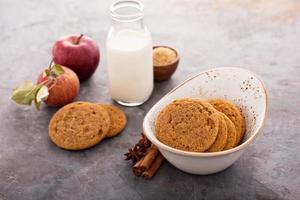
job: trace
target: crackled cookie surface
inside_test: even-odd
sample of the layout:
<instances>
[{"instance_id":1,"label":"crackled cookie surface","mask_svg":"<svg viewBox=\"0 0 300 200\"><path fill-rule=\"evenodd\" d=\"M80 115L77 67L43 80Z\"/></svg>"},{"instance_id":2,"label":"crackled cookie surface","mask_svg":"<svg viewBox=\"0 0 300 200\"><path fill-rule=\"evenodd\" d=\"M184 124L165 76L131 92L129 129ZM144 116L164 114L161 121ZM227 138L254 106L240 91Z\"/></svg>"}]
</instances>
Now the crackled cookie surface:
<instances>
[{"instance_id":1,"label":"crackled cookie surface","mask_svg":"<svg viewBox=\"0 0 300 200\"><path fill-rule=\"evenodd\" d=\"M225 120L227 128L227 141L225 146L223 150L227 150L232 148L235 147L237 138L236 129L233 123L226 115L222 113L223 117Z\"/></svg>"},{"instance_id":2,"label":"crackled cookie surface","mask_svg":"<svg viewBox=\"0 0 300 200\"><path fill-rule=\"evenodd\" d=\"M242 139L244 135L245 131L245 121L244 117L240 111L234 104L227 100L221 99L212 99L208 101L214 108L223 113L234 123L236 130L236 132L237 136L235 145L238 145Z\"/></svg>"},{"instance_id":3,"label":"crackled cookie surface","mask_svg":"<svg viewBox=\"0 0 300 200\"><path fill-rule=\"evenodd\" d=\"M122 110L115 106L107 104L98 104L104 107L107 111L110 117L110 123L111 121L110 129L106 136L106 138L112 137L117 135L120 134L125 127L127 123L127 118L125 114Z\"/></svg>"},{"instance_id":4,"label":"crackled cookie surface","mask_svg":"<svg viewBox=\"0 0 300 200\"><path fill-rule=\"evenodd\" d=\"M78 150L88 148L93 146L100 142L106 135L109 131L110 127L110 118L108 113L105 108L96 104L85 102L75 102L65 106L55 113L51 120L49 124L48 131L49 136L52 141L58 146L64 149L73 150Z\"/></svg>"},{"instance_id":5,"label":"crackled cookie surface","mask_svg":"<svg viewBox=\"0 0 300 200\"><path fill-rule=\"evenodd\" d=\"M219 123L219 118L216 110L207 102L196 99L180 99L174 101L165 107L159 114L156 120L155 126L157 138L163 143L174 148L187 151L198 152L203 152L207 150L215 141L218 133Z\"/></svg>"},{"instance_id":6,"label":"crackled cookie surface","mask_svg":"<svg viewBox=\"0 0 300 200\"><path fill-rule=\"evenodd\" d=\"M209 152L213 152L222 151L225 146L227 142L228 133L227 129L227 125L225 120L221 112L218 113L219 121L219 128L217 137L215 141L209 148L207 151Z\"/></svg>"}]
</instances>

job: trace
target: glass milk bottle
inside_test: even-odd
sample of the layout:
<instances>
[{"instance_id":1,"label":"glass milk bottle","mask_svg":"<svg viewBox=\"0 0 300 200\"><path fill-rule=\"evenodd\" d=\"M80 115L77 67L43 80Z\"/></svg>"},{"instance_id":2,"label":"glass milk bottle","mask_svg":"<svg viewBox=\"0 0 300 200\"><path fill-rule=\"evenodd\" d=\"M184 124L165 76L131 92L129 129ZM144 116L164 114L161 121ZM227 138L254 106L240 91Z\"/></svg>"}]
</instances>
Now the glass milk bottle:
<instances>
[{"instance_id":1,"label":"glass milk bottle","mask_svg":"<svg viewBox=\"0 0 300 200\"><path fill-rule=\"evenodd\" d=\"M110 93L112 98L121 105L130 106L137 106L143 104L151 95L153 88L153 75L152 40L150 33L143 23L143 6L140 2L132 0L126 1L119 1L113 4L110 9L112 20L112 25L109 31L106 44L107 50L107 58L109 81Z\"/></svg>"}]
</instances>

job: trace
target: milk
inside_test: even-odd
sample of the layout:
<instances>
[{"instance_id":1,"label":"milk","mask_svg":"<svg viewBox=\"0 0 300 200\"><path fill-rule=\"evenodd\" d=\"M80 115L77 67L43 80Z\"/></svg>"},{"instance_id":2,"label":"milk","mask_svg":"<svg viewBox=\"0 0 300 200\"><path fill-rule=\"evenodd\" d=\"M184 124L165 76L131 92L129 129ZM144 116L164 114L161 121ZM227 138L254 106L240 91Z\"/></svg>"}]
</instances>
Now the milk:
<instances>
[{"instance_id":1,"label":"milk","mask_svg":"<svg viewBox=\"0 0 300 200\"><path fill-rule=\"evenodd\" d=\"M122 29L118 31L115 30L109 34L107 42L107 59L109 79L109 84L111 97L118 102L125 105L139 105L146 101L151 95L153 88L153 71L152 48L152 40L149 32L147 31L142 32L132 29Z\"/></svg>"}]
</instances>

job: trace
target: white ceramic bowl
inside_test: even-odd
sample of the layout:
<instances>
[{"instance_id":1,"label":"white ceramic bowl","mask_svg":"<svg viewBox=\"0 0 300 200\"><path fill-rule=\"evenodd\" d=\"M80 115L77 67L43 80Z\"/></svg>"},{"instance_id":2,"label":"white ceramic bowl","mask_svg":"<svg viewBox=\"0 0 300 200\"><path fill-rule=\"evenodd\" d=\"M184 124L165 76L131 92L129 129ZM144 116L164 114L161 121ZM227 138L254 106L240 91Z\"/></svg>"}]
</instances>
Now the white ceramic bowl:
<instances>
[{"instance_id":1,"label":"white ceramic bowl","mask_svg":"<svg viewBox=\"0 0 300 200\"><path fill-rule=\"evenodd\" d=\"M264 123L267 111L267 94L263 83L258 79L256 75L249 71L241 68L217 68L202 72L187 80L175 88L166 95L153 106L144 118L143 125L144 133L150 141L158 147L160 151L169 162L179 169L186 172L194 174L210 174L218 172L225 169L230 166L241 156L244 151L253 141L259 133ZM232 149L220 152L206 153L188 152L170 147L162 143L156 138L155 131L155 121L161 109L169 103L176 99L189 97L206 99L213 98L224 98L232 101L241 108L246 120L246 132L242 144Z\"/></svg>"}]
</instances>

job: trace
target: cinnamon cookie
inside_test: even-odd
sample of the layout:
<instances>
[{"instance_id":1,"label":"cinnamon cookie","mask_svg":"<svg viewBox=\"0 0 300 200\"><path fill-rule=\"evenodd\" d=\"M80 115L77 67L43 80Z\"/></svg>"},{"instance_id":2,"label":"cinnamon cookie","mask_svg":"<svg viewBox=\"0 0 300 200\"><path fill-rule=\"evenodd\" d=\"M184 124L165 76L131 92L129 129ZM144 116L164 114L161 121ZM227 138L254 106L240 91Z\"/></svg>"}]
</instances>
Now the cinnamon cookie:
<instances>
[{"instance_id":1,"label":"cinnamon cookie","mask_svg":"<svg viewBox=\"0 0 300 200\"><path fill-rule=\"evenodd\" d=\"M238 145L243 137L245 132L245 120L242 114L236 106L229 101L228 100L220 99L214 99L207 101L212 105L213 105L215 109L225 114L234 124L236 129L237 139L235 145Z\"/></svg>"},{"instance_id":2,"label":"cinnamon cookie","mask_svg":"<svg viewBox=\"0 0 300 200\"><path fill-rule=\"evenodd\" d=\"M223 116L223 117L225 120L227 127L227 141L225 146L223 150L227 150L232 148L235 147L236 141L236 129L233 123L225 114L221 113Z\"/></svg>"},{"instance_id":3,"label":"cinnamon cookie","mask_svg":"<svg viewBox=\"0 0 300 200\"><path fill-rule=\"evenodd\" d=\"M64 149L73 150L78 150L88 148L93 146L100 142L104 138L108 132L110 127L110 118L108 113L104 107L94 104L86 102L74 102L63 107L56 112L50 121L48 130L50 139L58 146Z\"/></svg>"},{"instance_id":4,"label":"cinnamon cookie","mask_svg":"<svg viewBox=\"0 0 300 200\"><path fill-rule=\"evenodd\" d=\"M99 104L101 105L106 109L110 117L110 123L111 121L110 129L107 135L106 134L106 138L112 137L118 135L125 127L127 123L127 119L125 114L122 110L115 106L107 104Z\"/></svg>"},{"instance_id":5,"label":"cinnamon cookie","mask_svg":"<svg viewBox=\"0 0 300 200\"><path fill-rule=\"evenodd\" d=\"M174 101L165 107L159 114L156 120L155 126L156 134L157 138L163 143L171 147L182 150L196 152L203 152L207 150L215 141L218 133L219 125L219 119L217 111L207 102L196 99L182 99Z\"/></svg>"},{"instance_id":6,"label":"cinnamon cookie","mask_svg":"<svg viewBox=\"0 0 300 200\"><path fill-rule=\"evenodd\" d=\"M226 121L225 120L222 113L219 112L218 114L219 118L219 125L218 134L216 139L214 143L211 145L207 151L210 152L215 152L222 151L225 146L227 142L228 133Z\"/></svg>"}]
</instances>

